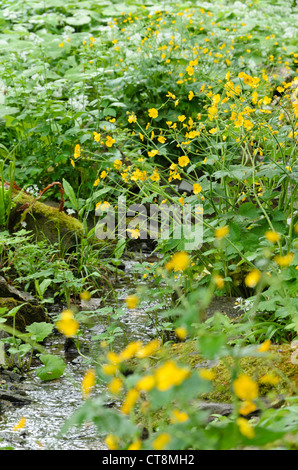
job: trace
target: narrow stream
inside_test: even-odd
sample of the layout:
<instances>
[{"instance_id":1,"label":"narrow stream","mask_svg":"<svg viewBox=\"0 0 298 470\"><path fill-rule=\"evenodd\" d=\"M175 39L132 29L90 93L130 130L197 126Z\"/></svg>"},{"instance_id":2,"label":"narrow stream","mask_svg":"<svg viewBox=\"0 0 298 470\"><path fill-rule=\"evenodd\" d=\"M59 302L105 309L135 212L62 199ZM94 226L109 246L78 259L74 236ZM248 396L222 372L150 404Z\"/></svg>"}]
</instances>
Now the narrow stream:
<instances>
[{"instance_id":1,"label":"narrow stream","mask_svg":"<svg viewBox=\"0 0 298 470\"><path fill-rule=\"evenodd\" d=\"M81 428L73 428L64 436L57 438L58 433L65 422L83 403L80 385L86 369L85 360L80 356L64 356L67 366L62 377L54 381L43 382L33 374L28 376L22 384L31 403L19 407L13 406L0 417L0 448L10 447L16 450L107 450L103 435L101 438L93 424L87 423ZM127 340L140 340L145 343L151 340L155 333L154 328L147 325L148 319L146 312L146 305L134 311L126 310L120 320L125 330L125 334L117 337L118 347L124 347ZM135 293L136 284L131 279L129 265L125 271L126 275L119 282L116 289L119 304L124 304L124 299L130 294ZM89 331L90 337L103 331L103 325L94 324ZM17 424L21 417L26 417L26 427L14 432L13 427ZM66 339L58 337L56 346L52 344L53 353L58 354L54 349L61 350L61 342ZM102 393L97 386L96 393ZM111 300L113 306L116 300Z\"/></svg>"}]
</instances>

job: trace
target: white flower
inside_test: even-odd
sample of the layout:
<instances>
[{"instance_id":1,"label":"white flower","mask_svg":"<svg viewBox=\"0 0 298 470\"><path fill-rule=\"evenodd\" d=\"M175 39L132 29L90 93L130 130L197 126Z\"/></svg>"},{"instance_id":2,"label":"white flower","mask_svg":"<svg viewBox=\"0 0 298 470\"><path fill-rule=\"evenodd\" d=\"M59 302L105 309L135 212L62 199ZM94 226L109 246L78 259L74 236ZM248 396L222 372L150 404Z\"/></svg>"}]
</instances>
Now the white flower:
<instances>
[{"instance_id":1,"label":"white flower","mask_svg":"<svg viewBox=\"0 0 298 470\"><path fill-rule=\"evenodd\" d=\"M66 210L67 214L70 215L75 213L76 211L70 208L69 208L67 209Z\"/></svg>"}]
</instances>

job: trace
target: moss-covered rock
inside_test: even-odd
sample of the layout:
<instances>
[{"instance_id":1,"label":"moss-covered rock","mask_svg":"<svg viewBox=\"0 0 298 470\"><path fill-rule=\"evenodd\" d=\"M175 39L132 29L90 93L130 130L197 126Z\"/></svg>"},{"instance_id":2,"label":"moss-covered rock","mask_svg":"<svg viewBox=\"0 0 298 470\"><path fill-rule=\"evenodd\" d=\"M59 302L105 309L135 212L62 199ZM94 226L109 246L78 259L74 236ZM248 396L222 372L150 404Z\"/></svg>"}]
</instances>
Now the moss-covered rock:
<instances>
[{"instance_id":1,"label":"moss-covered rock","mask_svg":"<svg viewBox=\"0 0 298 470\"><path fill-rule=\"evenodd\" d=\"M3 317L7 319L5 324L12 327L14 325L15 328L22 333L26 331L26 326L27 326L35 322L45 322L50 323L52 321L41 306L37 304L32 304L28 302L24 302L16 300L12 297L7 298L0 298L0 309L5 308L7 313L14 308L21 306L17 313L13 316Z\"/></svg>"},{"instance_id":2,"label":"moss-covered rock","mask_svg":"<svg viewBox=\"0 0 298 470\"><path fill-rule=\"evenodd\" d=\"M61 243L61 247L66 250L75 245L77 238L80 238L84 232L83 224L75 218L67 214L63 211L59 211L59 208L48 205L36 199L32 196L22 191L13 191L13 198L14 206L11 212L9 222L9 229L12 234L19 229L22 222L26 222L26 229L32 231L38 241L45 238L52 243Z\"/></svg>"},{"instance_id":3,"label":"moss-covered rock","mask_svg":"<svg viewBox=\"0 0 298 470\"><path fill-rule=\"evenodd\" d=\"M297 394L298 386L298 365L295 360L295 351L290 344L280 344L276 345L272 344L270 347L270 355L262 357L248 356L239 359L239 371L248 375L254 379L258 384L260 397L281 395L290 397ZM206 361L198 352L196 346L196 341L185 341L187 342L171 345L172 355L193 369L206 368L206 367L215 373L215 378L213 381L213 388L212 392L205 394L202 398L209 401L231 403L233 400L233 395L231 389L231 373L234 363L234 359L230 356L214 361ZM280 380L276 384L272 385L262 382L262 377L269 373L271 373Z\"/></svg>"}]
</instances>

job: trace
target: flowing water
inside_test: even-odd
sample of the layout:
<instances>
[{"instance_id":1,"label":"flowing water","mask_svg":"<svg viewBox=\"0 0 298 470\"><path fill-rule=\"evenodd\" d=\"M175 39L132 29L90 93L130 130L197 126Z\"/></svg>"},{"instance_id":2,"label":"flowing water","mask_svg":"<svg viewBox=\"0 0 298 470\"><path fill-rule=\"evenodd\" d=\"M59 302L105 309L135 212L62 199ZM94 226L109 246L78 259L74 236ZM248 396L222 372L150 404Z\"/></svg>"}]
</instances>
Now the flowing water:
<instances>
[{"instance_id":1,"label":"flowing water","mask_svg":"<svg viewBox=\"0 0 298 470\"><path fill-rule=\"evenodd\" d=\"M51 347L53 353L60 351L67 366L62 377L56 380L43 382L33 374L28 376L22 384L27 396L33 402L19 407L13 406L0 417L0 449L7 446L17 450L107 450L103 437L99 435L93 424L87 423L80 428L73 428L65 435L58 437L58 433L65 422L83 403L80 385L86 369L86 365L82 356L73 356L65 354L61 343L65 339L58 337ZM119 335L117 339L118 347L125 347L125 340L140 340L145 343L152 339L156 332L152 326L148 325L148 318L145 307L131 311L126 310L121 318L121 323L125 330L125 335ZM116 289L119 304L123 304L127 295L135 293L136 281L130 274L129 264L126 268L126 275L118 283ZM89 330L90 337L103 331L103 325L94 323ZM26 418L26 427L14 432L13 428L22 416ZM116 300L110 300L110 306L114 305ZM101 393L101 389L97 389L96 393Z\"/></svg>"}]
</instances>

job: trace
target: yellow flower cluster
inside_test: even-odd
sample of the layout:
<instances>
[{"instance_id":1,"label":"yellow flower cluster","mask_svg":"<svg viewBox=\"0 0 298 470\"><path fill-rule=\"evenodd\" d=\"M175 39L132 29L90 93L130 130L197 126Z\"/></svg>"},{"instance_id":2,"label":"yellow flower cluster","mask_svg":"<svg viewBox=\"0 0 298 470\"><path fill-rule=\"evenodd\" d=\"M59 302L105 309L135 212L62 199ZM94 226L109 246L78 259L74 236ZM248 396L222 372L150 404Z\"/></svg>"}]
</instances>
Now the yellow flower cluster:
<instances>
[{"instance_id":1,"label":"yellow flower cluster","mask_svg":"<svg viewBox=\"0 0 298 470\"><path fill-rule=\"evenodd\" d=\"M79 328L79 322L75 319L74 314L70 309L67 309L62 312L59 317L58 321L56 322L56 326L58 330L59 331L67 337L71 337L75 336Z\"/></svg>"},{"instance_id":2,"label":"yellow flower cluster","mask_svg":"<svg viewBox=\"0 0 298 470\"><path fill-rule=\"evenodd\" d=\"M190 256L185 252L176 252L166 264L165 266L166 270L170 271L172 270L175 272L179 271L181 272L183 271L189 266L190 262Z\"/></svg>"},{"instance_id":3,"label":"yellow flower cluster","mask_svg":"<svg viewBox=\"0 0 298 470\"><path fill-rule=\"evenodd\" d=\"M78 143L75 147L74 154L74 158L77 159L80 157L81 153L81 148L79 144Z\"/></svg>"},{"instance_id":4,"label":"yellow flower cluster","mask_svg":"<svg viewBox=\"0 0 298 470\"><path fill-rule=\"evenodd\" d=\"M82 394L84 398L88 398L91 392L95 385L96 375L95 370L93 369L89 369L85 374L83 379L81 383L81 386Z\"/></svg>"},{"instance_id":5,"label":"yellow flower cluster","mask_svg":"<svg viewBox=\"0 0 298 470\"><path fill-rule=\"evenodd\" d=\"M226 236L229 232L229 227L227 226L222 226L224 227L217 228L215 231L215 237L219 240L220 240L226 237Z\"/></svg>"}]
</instances>

